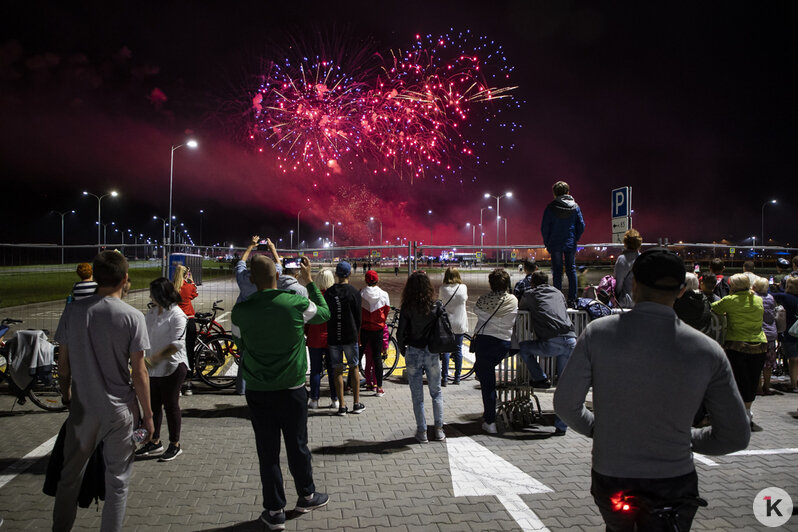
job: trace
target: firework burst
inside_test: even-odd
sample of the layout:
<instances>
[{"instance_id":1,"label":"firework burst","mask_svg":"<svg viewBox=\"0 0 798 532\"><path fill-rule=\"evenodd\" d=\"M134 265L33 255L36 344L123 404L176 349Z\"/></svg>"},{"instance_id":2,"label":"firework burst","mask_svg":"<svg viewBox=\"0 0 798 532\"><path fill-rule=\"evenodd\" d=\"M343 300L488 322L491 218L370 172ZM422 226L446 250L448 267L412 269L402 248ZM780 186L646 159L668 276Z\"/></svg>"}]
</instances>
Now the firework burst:
<instances>
[{"instance_id":1,"label":"firework burst","mask_svg":"<svg viewBox=\"0 0 798 532\"><path fill-rule=\"evenodd\" d=\"M518 105L508 85L511 71L499 46L484 37L473 37L468 31L455 35L417 37L408 51L396 50L384 55L360 52L344 64L345 51L339 51L337 61L318 54L310 60L304 55L300 60L269 64L252 99L252 119L249 139L262 151L266 148L277 150L280 168L285 172L304 169L329 175L360 165L376 174L392 174L412 180L424 177L443 180L448 176L462 177L465 160L482 163L476 149L478 141L484 146L484 129L492 125L513 130L519 126L499 119L501 111ZM484 111L475 121L472 116L477 110Z\"/></svg>"}]
</instances>

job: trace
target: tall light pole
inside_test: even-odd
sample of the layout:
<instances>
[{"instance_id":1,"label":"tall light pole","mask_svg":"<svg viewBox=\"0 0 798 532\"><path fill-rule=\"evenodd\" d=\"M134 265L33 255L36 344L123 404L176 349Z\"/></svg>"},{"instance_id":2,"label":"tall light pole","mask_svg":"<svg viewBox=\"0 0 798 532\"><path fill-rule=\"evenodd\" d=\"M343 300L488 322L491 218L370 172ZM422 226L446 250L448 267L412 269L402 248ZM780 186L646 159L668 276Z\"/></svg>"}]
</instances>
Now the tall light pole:
<instances>
[{"instance_id":1,"label":"tall light pole","mask_svg":"<svg viewBox=\"0 0 798 532\"><path fill-rule=\"evenodd\" d=\"M382 222L381 220L377 220L380 226L380 243L384 242L383 241L383 227ZM375 219L372 215L372 217L370 217L370 221L375 221Z\"/></svg>"},{"instance_id":2,"label":"tall light pole","mask_svg":"<svg viewBox=\"0 0 798 532\"><path fill-rule=\"evenodd\" d=\"M203 242L202 234L202 230L203 218L204 210L200 208L199 215L200 213L199 240L199 246L202 247L202 240Z\"/></svg>"},{"instance_id":3,"label":"tall light pole","mask_svg":"<svg viewBox=\"0 0 798 532\"><path fill-rule=\"evenodd\" d=\"M165 261L166 255L165 249L163 246L166 240L166 233L167 219L162 218L157 216L153 216L153 220L158 220L162 221L163 226L162 227L162 241L161 239L162 247L162 252L161 257L162 261L162 276L165 277L167 276L166 267L166 259Z\"/></svg>"},{"instance_id":4,"label":"tall light pole","mask_svg":"<svg viewBox=\"0 0 798 532\"><path fill-rule=\"evenodd\" d=\"M196 140L190 139L186 143L171 147L170 168L170 177L169 200L169 208L168 219L172 221L173 186L173 170L174 152L181 147L186 146L192 149L197 148L198 144ZM171 240L171 234L165 244L165 251L170 249Z\"/></svg>"},{"instance_id":5,"label":"tall light pole","mask_svg":"<svg viewBox=\"0 0 798 532\"><path fill-rule=\"evenodd\" d=\"M472 248L474 247L475 243L475 226L470 223L471 222L466 222L466 226L467 228L470 227L472 228Z\"/></svg>"},{"instance_id":6,"label":"tall light pole","mask_svg":"<svg viewBox=\"0 0 798 532\"><path fill-rule=\"evenodd\" d=\"M293 249L293 239L294 229L290 230L290 244L289 249Z\"/></svg>"},{"instance_id":7,"label":"tall light pole","mask_svg":"<svg viewBox=\"0 0 798 532\"><path fill-rule=\"evenodd\" d=\"M63 212L55 211L50 211L52 213L60 215L61 219L61 264L64 264L64 218L66 214L75 214L75 210L71 210Z\"/></svg>"},{"instance_id":8,"label":"tall light pole","mask_svg":"<svg viewBox=\"0 0 798 532\"><path fill-rule=\"evenodd\" d=\"M332 230L331 237L331 246L334 247L335 245L335 237L334 239L335 231L335 227L336 225L340 226L343 224L339 221L340 222L332 222L326 221L325 224L326 225L330 226Z\"/></svg>"},{"instance_id":9,"label":"tall light pole","mask_svg":"<svg viewBox=\"0 0 798 532\"><path fill-rule=\"evenodd\" d=\"M770 204L777 204L777 199L773 199L766 202L762 205L761 212L762 216L761 219L761 245L763 246L762 253L763 256L762 259L764 265L764 246L765 242L764 233L764 215L765 207Z\"/></svg>"},{"instance_id":10,"label":"tall light pole","mask_svg":"<svg viewBox=\"0 0 798 532\"><path fill-rule=\"evenodd\" d=\"M496 241L498 247L500 244L499 240L500 224L500 199L506 197L511 198L513 193L509 191L499 196L497 196L486 193L484 195L485 198L496 198L496 220L497 236ZM496 261L498 265L499 259L499 253L497 248L496 257Z\"/></svg>"},{"instance_id":11,"label":"tall light pole","mask_svg":"<svg viewBox=\"0 0 798 532\"><path fill-rule=\"evenodd\" d=\"M83 196L92 196L98 200L98 217L97 221L98 235L98 254L101 250L102 245L101 242L101 205L102 199L109 196L117 198L118 194L115 190L101 196L96 195L83 190Z\"/></svg>"},{"instance_id":12,"label":"tall light pole","mask_svg":"<svg viewBox=\"0 0 798 532\"><path fill-rule=\"evenodd\" d=\"M480 222L479 227L480 225L481 239L481 247L480 251L482 251L482 247L484 246L484 240L483 219L483 214L484 210L492 210L492 206L488 206L480 209Z\"/></svg>"}]
</instances>

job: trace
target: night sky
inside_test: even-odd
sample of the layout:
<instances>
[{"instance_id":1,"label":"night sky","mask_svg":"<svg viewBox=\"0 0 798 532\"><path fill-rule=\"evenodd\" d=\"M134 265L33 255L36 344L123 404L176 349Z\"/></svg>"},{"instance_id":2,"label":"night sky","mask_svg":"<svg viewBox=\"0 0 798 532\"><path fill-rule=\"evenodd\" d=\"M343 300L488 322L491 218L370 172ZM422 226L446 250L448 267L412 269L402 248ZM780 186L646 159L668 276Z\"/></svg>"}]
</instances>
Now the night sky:
<instances>
[{"instance_id":1,"label":"night sky","mask_svg":"<svg viewBox=\"0 0 798 532\"><path fill-rule=\"evenodd\" d=\"M228 241L242 246L252 232L288 240L300 207L300 238L330 237L324 221L343 221L335 236L338 243L364 244L370 235L378 239L378 225L363 225L370 216L382 220L384 239L395 241L397 236L441 243L471 243L467 222L478 223L480 208L496 203L481 196L512 191L515 197L501 201L501 215L508 217L510 242L540 244L540 219L555 180L567 180L586 217L585 243L610 240L610 189L633 186L634 225L649 242L661 237L694 242L727 239L737 244L760 232L762 203L777 198L765 211L765 235L777 243L796 242L793 224L798 203L795 111L798 4L791 2L742 3L616 2L372 2L83 2L5 1L0 7L0 162L5 202L0 242L57 242L61 220L47 212L75 209L79 213L66 221L68 244L95 242L96 199L81 196L82 189L98 194L117 189L121 197L103 200L103 219L160 238L160 225L152 215L167 216L170 147L195 137L200 148L175 151L174 212L199 238L199 210L203 208L203 242ZM480 139L482 165L468 164L461 174L445 181L378 176L356 166L328 177L279 172L274 153L260 153L243 139L242 126L263 60L277 60L293 41L311 48L323 40L353 54L365 49L384 51L408 47L416 34L449 34L450 29L483 35L503 45L518 108L503 117L522 125L516 132L487 130ZM485 244L495 244L495 212L485 211ZM481 113L470 116L471 130L478 131Z\"/></svg>"}]
</instances>

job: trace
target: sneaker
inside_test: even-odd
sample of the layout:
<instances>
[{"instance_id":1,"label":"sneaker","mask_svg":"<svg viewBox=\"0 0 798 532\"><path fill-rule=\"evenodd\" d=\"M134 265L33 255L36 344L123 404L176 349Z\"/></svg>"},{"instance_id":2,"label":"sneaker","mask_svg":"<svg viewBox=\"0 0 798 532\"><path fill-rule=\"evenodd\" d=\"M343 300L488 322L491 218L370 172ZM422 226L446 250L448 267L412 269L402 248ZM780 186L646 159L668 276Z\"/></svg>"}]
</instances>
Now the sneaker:
<instances>
[{"instance_id":1,"label":"sneaker","mask_svg":"<svg viewBox=\"0 0 798 532\"><path fill-rule=\"evenodd\" d=\"M556 428L554 432L553 431L552 436L563 436L565 435L567 431L562 429Z\"/></svg>"},{"instance_id":2,"label":"sneaker","mask_svg":"<svg viewBox=\"0 0 798 532\"><path fill-rule=\"evenodd\" d=\"M183 396L192 396L193 394L191 384L190 382L185 382L181 387L181 392Z\"/></svg>"},{"instance_id":3,"label":"sneaker","mask_svg":"<svg viewBox=\"0 0 798 532\"><path fill-rule=\"evenodd\" d=\"M174 445L170 443L166 451L161 456L159 459L159 462L165 462L173 460L182 453L182 448Z\"/></svg>"},{"instance_id":4,"label":"sneaker","mask_svg":"<svg viewBox=\"0 0 798 532\"><path fill-rule=\"evenodd\" d=\"M448 380L445 376L441 381L441 387L447 387L448 383Z\"/></svg>"},{"instance_id":5,"label":"sneaker","mask_svg":"<svg viewBox=\"0 0 798 532\"><path fill-rule=\"evenodd\" d=\"M337 409L340 407L340 403L338 399L334 399L331 403L330 408Z\"/></svg>"},{"instance_id":6,"label":"sneaker","mask_svg":"<svg viewBox=\"0 0 798 532\"><path fill-rule=\"evenodd\" d=\"M426 430L418 430L415 435L415 439L420 443L428 443L428 439L427 432Z\"/></svg>"},{"instance_id":7,"label":"sneaker","mask_svg":"<svg viewBox=\"0 0 798 532\"><path fill-rule=\"evenodd\" d=\"M144 457L156 455L164 453L164 448L162 442L156 443L151 442L147 442L135 451L135 456Z\"/></svg>"},{"instance_id":8,"label":"sneaker","mask_svg":"<svg viewBox=\"0 0 798 532\"><path fill-rule=\"evenodd\" d=\"M299 497L295 510L297 512L304 513L311 512L309 511L328 505L329 497L326 493L315 492L309 500L304 497Z\"/></svg>"},{"instance_id":9,"label":"sneaker","mask_svg":"<svg viewBox=\"0 0 798 532\"><path fill-rule=\"evenodd\" d=\"M372 391L376 388L375 387L374 385L369 383L368 385L367 383L365 387L366 391Z\"/></svg>"},{"instance_id":10,"label":"sneaker","mask_svg":"<svg viewBox=\"0 0 798 532\"><path fill-rule=\"evenodd\" d=\"M376 397L381 397L385 395L385 392L383 388L377 388L375 394Z\"/></svg>"},{"instance_id":11,"label":"sneaker","mask_svg":"<svg viewBox=\"0 0 798 532\"><path fill-rule=\"evenodd\" d=\"M764 430L762 427L752 421L750 424L751 430L751 432L760 432Z\"/></svg>"},{"instance_id":12,"label":"sneaker","mask_svg":"<svg viewBox=\"0 0 798 532\"><path fill-rule=\"evenodd\" d=\"M285 525L286 517L285 512L281 510L278 514L273 515L267 510L262 512L260 519L268 528L270 530L285 530Z\"/></svg>"},{"instance_id":13,"label":"sneaker","mask_svg":"<svg viewBox=\"0 0 798 532\"><path fill-rule=\"evenodd\" d=\"M317 399L311 399L308 404L308 408L311 409L318 409L319 407L319 403Z\"/></svg>"},{"instance_id":14,"label":"sneaker","mask_svg":"<svg viewBox=\"0 0 798 532\"><path fill-rule=\"evenodd\" d=\"M435 433L434 440L437 441L445 441L446 437L445 433L442 426L436 426L435 429Z\"/></svg>"},{"instance_id":15,"label":"sneaker","mask_svg":"<svg viewBox=\"0 0 798 532\"><path fill-rule=\"evenodd\" d=\"M354 414L358 414L362 413L365 409L366 407L361 403L355 403L353 406L352 413Z\"/></svg>"},{"instance_id":16,"label":"sneaker","mask_svg":"<svg viewBox=\"0 0 798 532\"><path fill-rule=\"evenodd\" d=\"M460 385L460 378L456 376L452 383L454 385Z\"/></svg>"},{"instance_id":17,"label":"sneaker","mask_svg":"<svg viewBox=\"0 0 798 532\"><path fill-rule=\"evenodd\" d=\"M533 388L546 389L550 388L551 386L551 381L548 379L542 379L544 380L534 381L532 383Z\"/></svg>"},{"instance_id":18,"label":"sneaker","mask_svg":"<svg viewBox=\"0 0 798 532\"><path fill-rule=\"evenodd\" d=\"M339 408L338 409L337 415L340 416L346 416L348 412L348 408L345 406L343 406Z\"/></svg>"},{"instance_id":19,"label":"sneaker","mask_svg":"<svg viewBox=\"0 0 798 532\"><path fill-rule=\"evenodd\" d=\"M495 422L493 423L489 423L483 422L482 427L482 429L486 432L490 434L497 434L498 432L497 427Z\"/></svg>"}]
</instances>

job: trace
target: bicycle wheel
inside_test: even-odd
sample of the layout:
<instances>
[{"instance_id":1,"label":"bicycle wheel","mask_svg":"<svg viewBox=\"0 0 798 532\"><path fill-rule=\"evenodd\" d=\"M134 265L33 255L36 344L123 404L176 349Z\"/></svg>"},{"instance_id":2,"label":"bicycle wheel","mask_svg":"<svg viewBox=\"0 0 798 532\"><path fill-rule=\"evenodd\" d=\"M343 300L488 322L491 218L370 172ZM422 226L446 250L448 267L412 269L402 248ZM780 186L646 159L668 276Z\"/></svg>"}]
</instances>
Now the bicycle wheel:
<instances>
[{"instance_id":1,"label":"bicycle wheel","mask_svg":"<svg viewBox=\"0 0 798 532\"><path fill-rule=\"evenodd\" d=\"M195 350L195 372L203 382L216 389L224 389L235 385L238 369L238 349L230 335L213 335L207 338L198 338Z\"/></svg>"},{"instance_id":2,"label":"bicycle wheel","mask_svg":"<svg viewBox=\"0 0 798 532\"><path fill-rule=\"evenodd\" d=\"M388 348L386 355L383 359L383 378L386 378L393 374L397 368L401 354L397 343L394 337L390 336Z\"/></svg>"},{"instance_id":3,"label":"bicycle wheel","mask_svg":"<svg viewBox=\"0 0 798 532\"><path fill-rule=\"evenodd\" d=\"M475 372L474 358L474 354L469 351L471 343L471 336L466 333L463 338L462 349L463 357L461 373L460 379L463 380L471 376ZM454 365L453 358L450 356L450 379L453 380Z\"/></svg>"},{"instance_id":4,"label":"bicycle wheel","mask_svg":"<svg viewBox=\"0 0 798 532\"><path fill-rule=\"evenodd\" d=\"M28 388L28 396L35 405L45 410L57 412L66 410L67 407L63 405L61 391L58 382L58 372L57 363L54 361L52 373L42 376L37 376L32 384Z\"/></svg>"}]
</instances>

